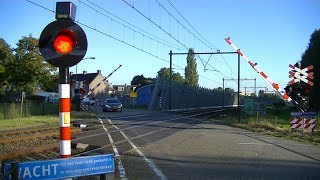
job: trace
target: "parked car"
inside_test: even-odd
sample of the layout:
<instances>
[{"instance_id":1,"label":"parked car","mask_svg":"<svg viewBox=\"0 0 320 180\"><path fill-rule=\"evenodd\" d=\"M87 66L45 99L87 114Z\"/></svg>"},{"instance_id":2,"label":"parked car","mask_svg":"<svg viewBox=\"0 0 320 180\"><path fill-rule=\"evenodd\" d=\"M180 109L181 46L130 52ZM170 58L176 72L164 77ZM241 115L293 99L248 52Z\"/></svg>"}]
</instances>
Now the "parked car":
<instances>
[{"instance_id":1,"label":"parked car","mask_svg":"<svg viewBox=\"0 0 320 180\"><path fill-rule=\"evenodd\" d=\"M102 106L102 108L103 112L110 111L115 111L122 112L122 104L118 99L112 98L108 98L108 100L107 98Z\"/></svg>"},{"instance_id":2,"label":"parked car","mask_svg":"<svg viewBox=\"0 0 320 180\"><path fill-rule=\"evenodd\" d=\"M83 98L81 101L81 103L88 105L94 105L95 104L95 100L94 100L91 98L85 97L87 98Z\"/></svg>"}]
</instances>

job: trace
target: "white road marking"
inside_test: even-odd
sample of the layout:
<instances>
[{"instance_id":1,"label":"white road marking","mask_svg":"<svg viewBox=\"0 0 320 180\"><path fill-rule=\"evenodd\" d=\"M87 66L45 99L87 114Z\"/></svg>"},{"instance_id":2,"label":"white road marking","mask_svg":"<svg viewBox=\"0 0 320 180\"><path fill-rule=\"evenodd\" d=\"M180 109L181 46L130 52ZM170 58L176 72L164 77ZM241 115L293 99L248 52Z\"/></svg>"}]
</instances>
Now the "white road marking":
<instances>
[{"instance_id":1,"label":"white road marking","mask_svg":"<svg viewBox=\"0 0 320 180\"><path fill-rule=\"evenodd\" d=\"M108 130L104 125L102 119L99 118L99 120L105 132L106 132L110 142L116 158L118 162L118 168L120 176L121 179L125 180L127 179L126 176L125 170L121 161L119 152L116 146L115 145L115 144L111 135Z\"/></svg>"},{"instance_id":2,"label":"white road marking","mask_svg":"<svg viewBox=\"0 0 320 180\"><path fill-rule=\"evenodd\" d=\"M271 146L274 144L264 143L251 143L247 142L249 143L237 143L240 145L262 145Z\"/></svg>"},{"instance_id":3,"label":"white road marking","mask_svg":"<svg viewBox=\"0 0 320 180\"><path fill-rule=\"evenodd\" d=\"M242 143L237 143L240 145L259 145L274 146L272 145L281 146L306 146L311 147L314 145L302 144L279 144L265 143L256 143L248 142L244 142Z\"/></svg>"},{"instance_id":4,"label":"white road marking","mask_svg":"<svg viewBox=\"0 0 320 180\"><path fill-rule=\"evenodd\" d=\"M134 117L142 117L152 115L156 113L147 113L145 114L132 115L124 116L116 117L116 119L126 119Z\"/></svg>"},{"instance_id":5,"label":"white road marking","mask_svg":"<svg viewBox=\"0 0 320 180\"><path fill-rule=\"evenodd\" d=\"M159 121L152 122L144 124L132 126L130 127L124 128L121 130L126 130L130 129L137 128L153 124L163 123L164 122L168 122L184 118L189 118L194 116L195 115L191 115L189 116L181 116L166 120L162 121L159 120ZM97 133L99 134L88 135L88 136L76 138L76 140L79 140L92 137L97 136L99 136L104 134L106 133ZM111 131L109 132L111 133L120 131L119 130L118 128L117 130ZM101 120L100 117L99 119Z\"/></svg>"},{"instance_id":6,"label":"white road marking","mask_svg":"<svg viewBox=\"0 0 320 180\"><path fill-rule=\"evenodd\" d=\"M137 146L129 139L125 133L112 123L110 119L108 119L109 123L115 128L120 131L120 132L123 136L129 143L138 154L146 161L149 166L160 178L160 179L164 180L168 179L166 177L153 161L145 156L141 150L139 150Z\"/></svg>"}]
</instances>

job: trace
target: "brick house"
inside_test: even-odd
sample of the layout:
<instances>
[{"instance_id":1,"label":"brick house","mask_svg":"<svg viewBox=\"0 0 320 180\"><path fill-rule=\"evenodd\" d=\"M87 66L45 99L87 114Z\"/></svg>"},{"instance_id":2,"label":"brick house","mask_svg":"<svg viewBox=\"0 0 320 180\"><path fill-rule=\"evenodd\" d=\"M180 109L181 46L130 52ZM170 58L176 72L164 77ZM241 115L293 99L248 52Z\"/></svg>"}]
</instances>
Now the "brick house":
<instances>
[{"instance_id":1,"label":"brick house","mask_svg":"<svg viewBox=\"0 0 320 180\"><path fill-rule=\"evenodd\" d=\"M83 73L81 74L74 74L70 73L70 82L71 88L70 86L71 93L71 97L74 97L75 93L74 90L77 89L82 89L84 90L84 94L83 95L87 94L90 90L91 89L93 89L97 84L101 82L99 86L94 90L90 96L96 98L100 98L98 99L104 98L109 95L109 91L110 87L109 83L106 81L102 82L101 81L105 78L104 77L101 73L101 70L97 70L97 72L95 73L87 73L87 71L83 71Z\"/></svg>"}]
</instances>

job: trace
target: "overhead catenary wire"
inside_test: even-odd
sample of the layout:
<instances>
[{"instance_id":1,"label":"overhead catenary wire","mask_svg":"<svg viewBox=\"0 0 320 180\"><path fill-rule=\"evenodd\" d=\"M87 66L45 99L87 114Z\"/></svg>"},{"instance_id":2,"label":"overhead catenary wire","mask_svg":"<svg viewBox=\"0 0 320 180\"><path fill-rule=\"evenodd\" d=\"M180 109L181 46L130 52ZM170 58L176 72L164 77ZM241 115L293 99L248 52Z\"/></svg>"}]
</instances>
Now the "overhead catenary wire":
<instances>
[{"instance_id":1,"label":"overhead catenary wire","mask_svg":"<svg viewBox=\"0 0 320 180\"><path fill-rule=\"evenodd\" d=\"M151 53L141 48L139 48L129 43L112 36L112 35L106 33L90 26L83 23L79 21L74 21L77 23L85 27L95 31L99 33L112 39L122 43L133 48L151 56L162 61L169 63L169 61L165 59ZM29 0L25 0L28 2L32 4L48 11L52 13L55 13L55 11L50 9L46 7ZM209 78L205 76L199 75L201 77L205 79L209 80L218 84L222 84L222 83L215 80ZM173 63L173 65L179 68L184 68L180 66Z\"/></svg>"},{"instance_id":2,"label":"overhead catenary wire","mask_svg":"<svg viewBox=\"0 0 320 180\"><path fill-rule=\"evenodd\" d=\"M211 48L208 44L204 42L193 33L185 26L175 17L171 14L173 13L170 13L158 0L154 0L158 3L158 5L164 9L173 19L175 19L178 24L179 24L185 29L193 36L198 40L204 44L208 47ZM190 23L189 25L191 26ZM203 38L201 35L200 36Z\"/></svg>"},{"instance_id":3,"label":"overhead catenary wire","mask_svg":"<svg viewBox=\"0 0 320 180\"><path fill-rule=\"evenodd\" d=\"M210 48L212 48L212 47L216 50L218 51L219 50L216 46L212 44L200 34L182 14L178 10L170 1L171 0L166 0L173 8L183 19L199 36L211 46ZM233 74L232 68L231 67L227 62L223 55L220 56L223 58L224 62L229 68L231 70L231 74ZM210 58L208 59L206 64L208 64L208 63L210 59Z\"/></svg>"},{"instance_id":4,"label":"overhead catenary wire","mask_svg":"<svg viewBox=\"0 0 320 180\"><path fill-rule=\"evenodd\" d=\"M164 32L166 34L169 36L181 45L187 50L188 50L188 47L184 44L178 40L178 39L173 36L168 32L165 30L159 25L149 18L139 10L125 0L122 0L122 1L133 9L146 19L152 23L154 25ZM199 59L200 59L202 64L204 64L203 61L204 61L198 54ZM212 70L216 70L215 68Z\"/></svg>"},{"instance_id":5,"label":"overhead catenary wire","mask_svg":"<svg viewBox=\"0 0 320 180\"><path fill-rule=\"evenodd\" d=\"M129 23L130 26L133 26L135 29L134 29L119 21L109 16L102 12L87 4L80 0L78 0L79 2L96 12L107 18L108 18L113 21L121 25L125 28L132 30L135 33L140 34L140 35L158 43L159 43L165 46L179 50L181 50L182 49L178 47L169 43L164 40L160 38L154 39L156 38L152 38L157 36L155 36L142 30L136 26L133 25ZM112 13L110 13L102 8L100 7L98 8L113 15ZM117 18L127 23L128 25L128 22L125 21L119 18ZM142 33L136 30L136 29L144 32L144 33ZM98 7L98 6L93 3L92 4L94 5ZM117 16L114 15L116 18ZM152 37L150 37L150 36L154 36ZM88 2L90 2L89 0ZM147 35L151 35L149 36ZM157 40L158 39L160 40Z\"/></svg>"},{"instance_id":6,"label":"overhead catenary wire","mask_svg":"<svg viewBox=\"0 0 320 180\"><path fill-rule=\"evenodd\" d=\"M209 48L212 49L212 47L216 50L218 51L219 49L215 46L213 45L202 36L187 20L177 9L172 3L168 0L167 1L174 9L184 20L203 40L207 42L207 43L204 42L193 33L185 26L175 17L157 0L155 0L158 4L161 7L173 18L176 20L178 24L179 24L185 29L192 35L201 42ZM204 67L204 71L206 71L206 67L208 64L211 58L211 55L206 62L199 56L201 55L197 55L197 56L200 60L200 61ZM228 63L227 63L225 59L221 54L221 56L224 60L225 64L231 69L232 69ZM213 70L213 72L222 72L218 71L215 67L214 69L213 66L210 66ZM224 74L223 76L225 76Z\"/></svg>"}]
</instances>

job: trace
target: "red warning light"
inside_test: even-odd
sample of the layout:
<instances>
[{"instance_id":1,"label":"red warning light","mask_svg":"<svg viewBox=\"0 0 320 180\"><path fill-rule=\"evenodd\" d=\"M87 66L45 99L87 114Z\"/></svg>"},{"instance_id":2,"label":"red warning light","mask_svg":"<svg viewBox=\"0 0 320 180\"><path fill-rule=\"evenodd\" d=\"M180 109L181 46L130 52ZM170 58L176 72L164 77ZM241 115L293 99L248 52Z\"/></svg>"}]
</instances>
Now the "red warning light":
<instances>
[{"instance_id":1,"label":"red warning light","mask_svg":"<svg viewBox=\"0 0 320 180\"><path fill-rule=\"evenodd\" d=\"M69 32L64 31L60 33L55 37L55 38L53 42L53 46L56 52L63 55L66 54L70 53L73 49L74 45L74 42L71 34L73 33L69 31Z\"/></svg>"}]
</instances>

